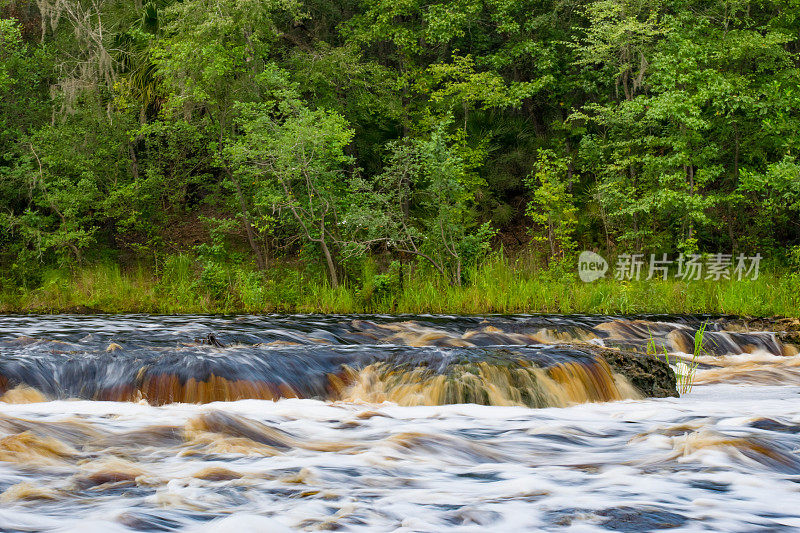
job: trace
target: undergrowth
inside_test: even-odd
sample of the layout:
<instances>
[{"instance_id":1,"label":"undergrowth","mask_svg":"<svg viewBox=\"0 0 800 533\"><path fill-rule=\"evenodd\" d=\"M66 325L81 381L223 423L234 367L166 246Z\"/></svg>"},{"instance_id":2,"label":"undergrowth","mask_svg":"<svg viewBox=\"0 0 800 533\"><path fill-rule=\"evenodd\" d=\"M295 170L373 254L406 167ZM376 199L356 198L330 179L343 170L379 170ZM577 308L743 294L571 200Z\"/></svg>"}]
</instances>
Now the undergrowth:
<instances>
[{"instance_id":1,"label":"undergrowth","mask_svg":"<svg viewBox=\"0 0 800 533\"><path fill-rule=\"evenodd\" d=\"M167 314L176 313L434 313L457 314L567 313L612 314L660 313L675 314L727 314L757 316L800 316L800 279L796 274L766 273L756 280L686 281L677 280L623 281L604 279L584 284L572 273L561 268L547 270L531 268L501 256L492 258L466 272L464 285L455 286L433 272L405 267L404 272L393 266L380 274L373 264L364 267L362 274L333 289L322 274L291 264L276 264L264 273L247 264L199 263L186 255L174 255L157 270L103 263L70 270L63 269L46 271L36 288L21 288L3 284L0 294L0 312L60 312L83 307L113 313L133 312Z\"/></svg>"}]
</instances>

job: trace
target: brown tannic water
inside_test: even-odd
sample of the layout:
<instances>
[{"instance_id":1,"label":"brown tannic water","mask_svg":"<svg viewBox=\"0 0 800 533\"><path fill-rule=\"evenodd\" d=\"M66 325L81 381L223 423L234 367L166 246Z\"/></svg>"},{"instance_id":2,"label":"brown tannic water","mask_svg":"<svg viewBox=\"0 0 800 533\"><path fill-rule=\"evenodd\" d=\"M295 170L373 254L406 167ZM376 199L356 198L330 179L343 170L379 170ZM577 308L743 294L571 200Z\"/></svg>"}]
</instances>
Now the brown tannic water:
<instances>
[{"instance_id":1,"label":"brown tannic water","mask_svg":"<svg viewBox=\"0 0 800 533\"><path fill-rule=\"evenodd\" d=\"M236 531L330 530L389 531L655 530L771 531L800 529L800 361L796 348L771 332L745 332L731 320L700 317L511 316L507 317L389 316L160 317L127 316L9 316L0 318L0 531ZM591 344L646 352L649 344L668 349L673 363L691 358L696 330L704 320L709 322L694 389L680 398L648 399L591 348Z\"/></svg>"}]
</instances>

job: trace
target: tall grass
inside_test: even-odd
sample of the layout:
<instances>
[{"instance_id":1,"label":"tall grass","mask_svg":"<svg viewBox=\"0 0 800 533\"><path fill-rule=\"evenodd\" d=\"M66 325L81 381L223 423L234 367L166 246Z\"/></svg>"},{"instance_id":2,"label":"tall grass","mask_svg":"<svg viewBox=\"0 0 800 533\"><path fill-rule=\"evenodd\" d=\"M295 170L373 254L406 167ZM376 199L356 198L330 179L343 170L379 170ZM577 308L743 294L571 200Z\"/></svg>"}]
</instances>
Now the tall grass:
<instances>
[{"instance_id":1,"label":"tall grass","mask_svg":"<svg viewBox=\"0 0 800 533\"><path fill-rule=\"evenodd\" d=\"M698 357L709 354L705 347L704 337L708 322L703 322L694 335L694 344L691 356L688 362L675 354L670 360L670 354L665 344L661 346L662 354L651 333L647 346L646 353L659 359L663 358L666 363L674 369L676 377L676 389L679 394L683 395L691 392L694 384L697 369L699 365Z\"/></svg>"},{"instance_id":2,"label":"tall grass","mask_svg":"<svg viewBox=\"0 0 800 533\"><path fill-rule=\"evenodd\" d=\"M123 268L114 264L87 266L73 271L55 270L44 273L42 285L35 289L4 288L0 296L0 312L59 312L85 308L115 313L259 313L276 312L329 313L434 313L461 314L516 313L566 313L611 314L661 313L678 314L701 313L759 316L800 316L800 276L788 273L767 273L752 281L699 281L659 280L622 282L608 279L583 284L574 274L556 269L536 269L501 256L493 257L468 272L468 284L453 286L440 276L422 270L407 272L401 284L377 286L369 277L332 289L322 274L309 273L300 266L278 265L265 274L247 265L220 266L213 276L206 275L192 258L178 255L170 258L158 272L139 267Z\"/></svg>"}]
</instances>

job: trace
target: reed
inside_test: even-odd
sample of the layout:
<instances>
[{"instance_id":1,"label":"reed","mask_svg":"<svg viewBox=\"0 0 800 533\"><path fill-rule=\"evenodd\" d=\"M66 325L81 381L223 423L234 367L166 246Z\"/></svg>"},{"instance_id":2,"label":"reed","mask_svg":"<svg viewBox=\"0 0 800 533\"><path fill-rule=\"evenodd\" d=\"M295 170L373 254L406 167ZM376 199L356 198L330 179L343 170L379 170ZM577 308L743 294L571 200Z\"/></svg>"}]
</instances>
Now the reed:
<instances>
[{"instance_id":1,"label":"reed","mask_svg":"<svg viewBox=\"0 0 800 533\"><path fill-rule=\"evenodd\" d=\"M658 348L651 332L646 349L646 353L657 358L661 358L663 353L663 360L674 370L676 377L676 387L679 394L683 395L691 392L694 384L697 369L699 365L698 358L703 355L708 355L705 345L704 337L708 322L703 322L695 333L694 338L694 344L691 356L688 362L677 355L673 355L671 361L669 352L665 344Z\"/></svg>"}]
</instances>

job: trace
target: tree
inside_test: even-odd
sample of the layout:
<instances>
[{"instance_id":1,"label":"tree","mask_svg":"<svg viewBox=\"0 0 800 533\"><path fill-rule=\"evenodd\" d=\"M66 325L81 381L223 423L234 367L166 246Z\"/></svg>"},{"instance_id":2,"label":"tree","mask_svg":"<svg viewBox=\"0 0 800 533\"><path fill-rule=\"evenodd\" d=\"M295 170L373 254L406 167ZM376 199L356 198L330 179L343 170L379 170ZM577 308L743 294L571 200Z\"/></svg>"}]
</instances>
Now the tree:
<instances>
[{"instance_id":1,"label":"tree","mask_svg":"<svg viewBox=\"0 0 800 533\"><path fill-rule=\"evenodd\" d=\"M298 4L292 0L277 0L265 2L260 0L192 0L174 4L163 11L162 36L154 45L151 52L156 71L163 80L167 95L164 105L164 120L180 120L198 125L207 135L209 153L220 170L219 179L233 190L238 201L239 215L257 264L264 270L266 265L251 215L248 195L233 169L229 167L222 153L228 143L235 142L238 113L243 108L236 104L259 101L271 88L262 86L260 80L266 66L271 65L270 55L272 46L278 38L277 21L282 18L292 19L301 16Z\"/></svg>"},{"instance_id":2,"label":"tree","mask_svg":"<svg viewBox=\"0 0 800 533\"><path fill-rule=\"evenodd\" d=\"M534 239L539 242L545 242L549 245L551 257L559 257L563 259L570 255L575 249L574 233L577 222L576 215L577 211L565 180L567 167L566 161L562 158L558 158L552 151L544 150L539 153L536 165L532 173L526 179L526 183L532 192L532 199L527 206L526 213L537 226L544 228L544 235L535 235Z\"/></svg>"},{"instance_id":3,"label":"tree","mask_svg":"<svg viewBox=\"0 0 800 533\"><path fill-rule=\"evenodd\" d=\"M623 3L601 1L588 9L597 19L586 42L579 48L581 65L598 62L604 57L615 66L616 85L624 88L624 97L588 104L571 119L594 126L582 141L582 156L588 170L597 178L598 199L620 239L640 248L646 243L655 248L696 251L703 241L711 242L718 227L726 228L727 246L735 247L738 241L733 230L738 221L732 195L743 172L763 172L767 165L781 161L788 153L788 145L796 143L796 114L790 113L798 72L787 47L790 37L769 14L759 21L747 16L747 4L733 3L717 4L688 9L687 5L675 5L673 13L656 4L645 20L631 15L624 17Z\"/></svg>"},{"instance_id":4,"label":"tree","mask_svg":"<svg viewBox=\"0 0 800 533\"><path fill-rule=\"evenodd\" d=\"M265 103L241 104L239 124L243 132L230 146L227 152L235 178L240 181L253 184L253 205L262 212L268 211L289 217L296 226L300 237L319 246L324 257L331 283L334 288L339 284L334 248L340 239L341 212L348 203L348 182L350 175L346 170L352 159L345 154L345 148L352 140L353 132L341 116L323 109L309 110L296 96L290 85L284 90L276 91L276 99ZM286 81L281 72L273 72L275 79Z\"/></svg>"},{"instance_id":5,"label":"tree","mask_svg":"<svg viewBox=\"0 0 800 533\"><path fill-rule=\"evenodd\" d=\"M475 261L488 250L488 242L494 233L487 224L477 224L473 211L476 189L482 182L461 154L460 146L446 132L447 123L443 123L427 137L394 142L388 145L389 154L384 172L370 181L361 181L358 201L353 203L347 217L347 222L357 239L349 244L365 248L383 242L390 250L418 257L459 286L462 282L464 265Z\"/></svg>"}]
</instances>

